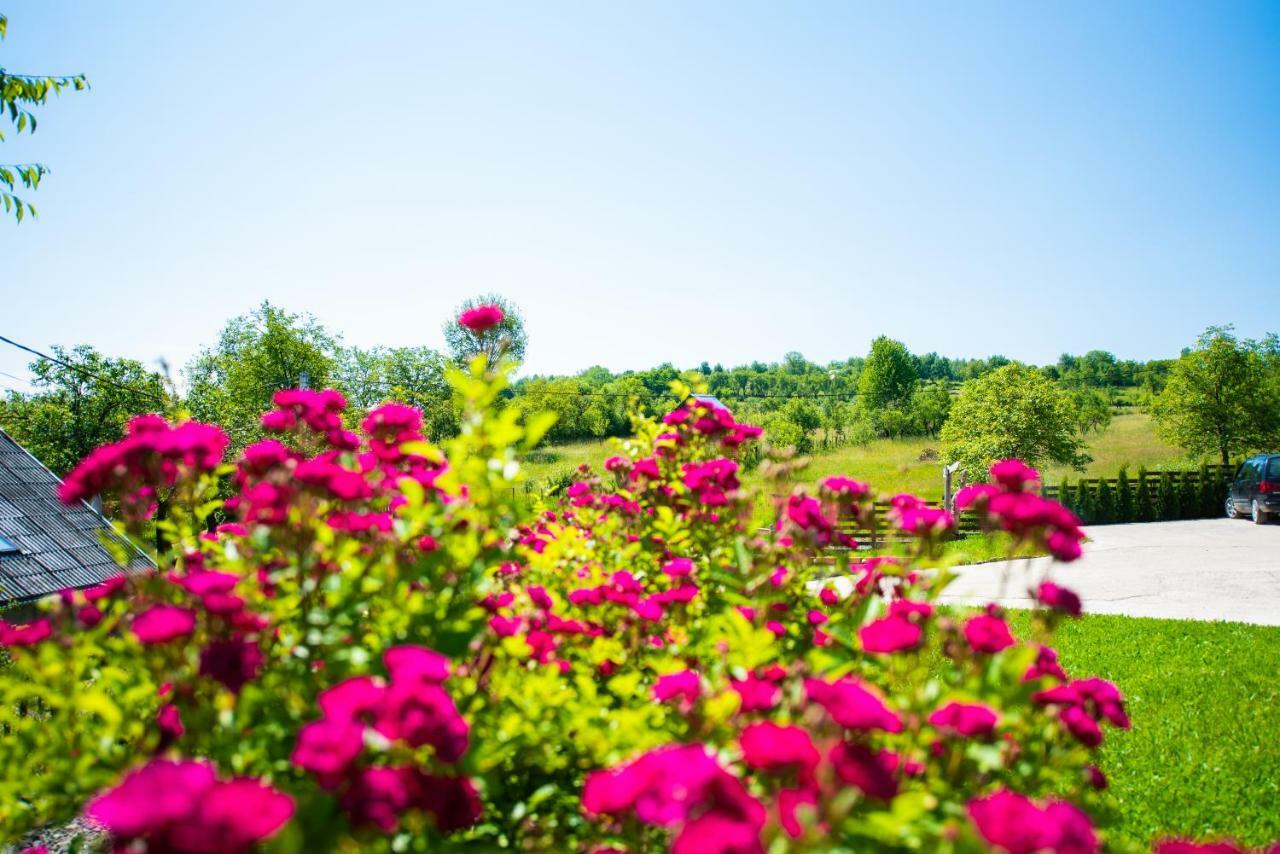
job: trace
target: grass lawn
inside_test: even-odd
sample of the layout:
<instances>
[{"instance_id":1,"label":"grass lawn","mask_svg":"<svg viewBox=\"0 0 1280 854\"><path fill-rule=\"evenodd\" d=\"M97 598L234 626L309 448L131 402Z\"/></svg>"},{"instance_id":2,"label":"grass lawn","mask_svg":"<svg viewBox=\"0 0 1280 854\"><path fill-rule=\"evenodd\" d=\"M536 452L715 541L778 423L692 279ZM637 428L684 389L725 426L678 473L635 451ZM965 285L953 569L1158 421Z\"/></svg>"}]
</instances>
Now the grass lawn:
<instances>
[{"instance_id":1,"label":"grass lawn","mask_svg":"<svg viewBox=\"0 0 1280 854\"><path fill-rule=\"evenodd\" d=\"M1126 696L1134 728L1128 732L1109 730L1100 753L1100 765L1109 777L1118 812L1118 833L1142 845L1164 832L1200 838L1228 836L1255 847L1280 838L1280 652L1280 628L1245 625L1093 615L1064 625L1054 643L1069 674L1101 676L1116 683ZM1026 614L1010 613L1014 631L1026 632Z\"/></svg>"}]
</instances>

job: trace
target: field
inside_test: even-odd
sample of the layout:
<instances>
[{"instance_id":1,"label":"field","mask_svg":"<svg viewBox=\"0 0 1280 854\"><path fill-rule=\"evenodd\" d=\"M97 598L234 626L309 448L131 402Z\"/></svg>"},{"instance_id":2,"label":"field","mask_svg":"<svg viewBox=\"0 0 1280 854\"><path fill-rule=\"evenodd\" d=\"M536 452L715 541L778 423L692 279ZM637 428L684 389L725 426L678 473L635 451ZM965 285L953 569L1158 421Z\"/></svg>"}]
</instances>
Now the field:
<instances>
[{"instance_id":1,"label":"field","mask_svg":"<svg viewBox=\"0 0 1280 854\"><path fill-rule=\"evenodd\" d=\"M939 442L928 438L878 440L861 446L841 448L813 455L803 479L811 482L829 475L842 474L866 480L884 492L911 492L930 499L940 499L942 495L941 459L921 459L929 449L938 450ZM1115 415L1108 429L1090 437L1088 449L1094 460L1083 473L1060 467L1050 467L1043 472L1048 482L1057 483L1065 476L1074 479L1081 476L1112 476L1126 463L1134 473L1140 465L1151 469L1188 467L1200 464L1157 438L1150 416L1133 410ZM584 463L598 469L603 460L613 452L606 441L592 441L547 447L537 451L525 465L526 476L533 483ZM751 474L747 479L748 486L760 486L760 477Z\"/></svg>"},{"instance_id":2,"label":"field","mask_svg":"<svg viewBox=\"0 0 1280 854\"><path fill-rule=\"evenodd\" d=\"M1115 682L1126 696L1134 728L1129 731L1109 731L1100 754L1100 765L1110 779L1117 810L1117 831L1127 839L1143 845L1161 832L1197 837L1231 837L1255 847L1280 838L1280 714L1280 689L1273 675L1280 671L1280 629L1239 624L1143 619L1094 614L1063 626L1055 644L1069 674L1094 674ZM1013 613L1014 632L1025 631L1026 615Z\"/></svg>"}]
</instances>

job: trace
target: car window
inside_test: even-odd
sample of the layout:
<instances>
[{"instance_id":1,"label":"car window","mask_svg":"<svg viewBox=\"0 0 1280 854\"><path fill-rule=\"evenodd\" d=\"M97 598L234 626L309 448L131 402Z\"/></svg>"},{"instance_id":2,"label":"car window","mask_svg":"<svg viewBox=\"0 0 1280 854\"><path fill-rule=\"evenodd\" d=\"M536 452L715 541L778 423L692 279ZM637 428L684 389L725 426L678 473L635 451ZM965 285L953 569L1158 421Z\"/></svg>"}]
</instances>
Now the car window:
<instances>
[{"instance_id":1,"label":"car window","mask_svg":"<svg viewBox=\"0 0 1280 854\"><path fill-rule=\"evenodd\" d=\"M1280 480L1280 457L1272 457L1269 462L1267 472L1265 479L1270 480Z\"/></svg>"},{"instance_id":2,"label":"car window","mask_svg":"<svg viewBox=\"0 0 1280 854\"><path fill-rule=\"evenodd\" d=\"M1249 471L1250 467L1249 463L1245 462L1240 465L1235 475L1235 480L1241 480L1245 478Z\"/></svg>"}]
</instances>

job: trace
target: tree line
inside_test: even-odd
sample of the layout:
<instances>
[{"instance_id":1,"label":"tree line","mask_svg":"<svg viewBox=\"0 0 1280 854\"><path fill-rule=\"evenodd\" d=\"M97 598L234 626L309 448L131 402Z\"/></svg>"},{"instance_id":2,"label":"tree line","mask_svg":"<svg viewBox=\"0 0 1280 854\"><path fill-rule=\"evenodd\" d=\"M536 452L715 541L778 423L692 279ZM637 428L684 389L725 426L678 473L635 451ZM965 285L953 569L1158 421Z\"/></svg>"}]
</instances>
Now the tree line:
<instances>
[{"instance_id":1,"label":"tree line","mask_svg":"<svg viewBox=\"0 0 1280 854\"><path fill-rule=\"evenodd\" d=\"M715 395L742 420L762 424L770 444L807 453L880 438L937 437L945 457L976 473L990 460L1007 456L1084 467L1088 433L1105 429L1115 406L1135 404L1151 411L1163 436L1192 454L1223 459L1280 442L1280 347L1274 334L1260 341L1239 340L1229 327L1213 327L1178 358L1131 362L1104 351L1062 356L1057 363L1036 368L998 355L970 360L915 353L886 335L874 339L867 354L822 365L793 352L774 363L757 362L731 368L703 363L688 371L666 363L647 370L616 372L595 365L573 375L524 375L506 391L506 404L557 413L547 441L558 443L627 435L635 407L659 414L681 403L671 388L675 380ZM99 444L119 438L129 417L144 411L184 414L223 425L239 448L262 436L258 418L279 388L336 387L349 398L352 418L386 400L399 400L422 408L428 434L439 440L459 431L458 413L445 376L450 366L475 358L523 360L528 338L518 306L490 293L465 302L460 309L495 303L503 309L504 322L495 335L471 336L451 319L444 323L446 352L426 347L355 347L308 315L293 313L267 302L227 322L217 341L201 350L174 378L131 360L108 357L88 347L53 348L54 360L31 363L33 393L9 392L0 403L0 424L59 474Z\"/></svg>"}]
</instances>

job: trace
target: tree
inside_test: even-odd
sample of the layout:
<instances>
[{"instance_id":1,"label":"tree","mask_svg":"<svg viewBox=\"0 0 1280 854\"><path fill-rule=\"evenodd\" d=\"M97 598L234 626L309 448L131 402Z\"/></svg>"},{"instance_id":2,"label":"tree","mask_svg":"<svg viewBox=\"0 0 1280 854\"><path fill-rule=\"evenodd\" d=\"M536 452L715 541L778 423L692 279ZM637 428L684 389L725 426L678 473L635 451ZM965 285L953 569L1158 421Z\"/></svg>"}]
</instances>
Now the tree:
<instances>
[{"instance_id":1,"label":"tree","mask_svg":"<svg viewBox=\"0 0 1280 854\"><path fill-rule=\"evenodd\" d=\"M1082 436L1091 432L1100 433L1109 426L1112 418L1110 399L1106 393L1095 388L1086 388L1074 391L1073 396L1077 410L1077 418L1078 428Z\"/></svg>"},{"instance_id":2,"label":"tree","mask_svg":"<svg viewBox=\"0 0 1280 854\"><path fill-rule=\"evenodd\" d=\"M444 335L448 349L454 360L461 365L466 365L478 354L485 354L489 368L494 368L503 356L518 364L523 361L527 343L527 335L522 313L516 304L499 295L490 293L468 299L461 304L444 326ZM458 323L457 317L464 312L485 305L494 305L502 310L503 320L497 326L479 333L471 331Z\"/></svg>"},{"instance_id":3,"label":"tree","mask_svg":"<svg viewBox=\"0 0 1280 854\"><path fill-rule=\"evenodd\" d=\"M902 343L884 336L880 336L872 341L870 353L863 367L858 380L858 392L860 403L871 412L892 404L906 404L914 388L918 378L911 354Z\"/></svg>"},{"instance_id":4,"label":"tree","mask_svg":"<svg viewBox=\"0 0 1280 854\"><path fill-rule=\"evenodd\" d=\"M52 76L37 74L13 74L0 67L0 116L7 115L17 134L24 132L35 133L37 120L32 108L43 105L51 94L56 95L69 88L77 92L89 88L84 75ZM0 200L6 213L12 213L19 223L28 215L36 216L36 210L31 204L14 193L19 183L28 190L36 190L41 180L48 172L48 168L38 162L17 164L0 164ZM0 13L0 41L5 37L7 30L7 18ZM5 140L4 134L0 131L0 142Z\"/></svg>"},{"instance_id":5,"label":"tree","mask_svg":"<svg viewBox=\"0 0 1280 854\"><path fill-rule=\"evenodd\" d=\"M1134 521L1139 522L1151 522L1155 516L1150 485L1150 478L1146 469L1141 467L1138 473L1135 498Z\"/></svg>"},{"instance_id":6,"label":"tree","mask_svg":"<svg viewBox=\"0 0 1280 854\"><path fill-rule=\"evenodd\" d=\"M429 439L436 441L456 435L460 427L458 411L445 375L449 361L438 351L425 347L374 348L366 350L350 346L339 351L335 385L346 394L350 407L365 411L387 401L397 401L417 407L423 412L424 430Z\"/></svg>"},{"instance_id":7,"label":"tree","mask_svg":"<svg viewBox=\"0 0 1280 854\"><path fill-rule=\"evenodd\" d=\"M1116 491L1117 495L1116 506L1116 521L1122 523L1134 522L1134 500L1132 487L1126 466L1122 466L1119 471L1118 480Z\"/></svg>"},{"instance_id":8,"label":"tree","mask_svg":"<svg viewBox=\"0 0 1280 854\"><path fill-rule=\"evenodd\" d=\"M940 434L947 459L960 461L970 480L981 479L992 462L1006 458L1019 458L1031 465L1053 462L1082 469L1089 459L1077 430L1074 408L1070 395L1038 371L1018 364L1009 364L964 384L952 406L949 417Z\"/></svg>"},{"instance_id":9,"label":"tree","mask_svg":"<svg viewBox=\"0 0 1280 854\"><path fill-rule=\"evenodd\" d=\"M919 384L910 397L910 409L918 428L930 437L936 437L938 432L946 421L951 408L952 400L947 382L942 379Z\"/></svg>"},{"instance_id":10,"label":"tree","mask_svg":"<svg viewBox=\"0 0 1280 854\"><path fill-rule=\"evenodd\" d=\"M55 474L62 476L99 445L118 440L123 434L125 425L132 416L143 413L165 411L170 405L162 377L134 360L108 358L85 344L69 351L57 346L50 348L57 361L36 360L29 365L37 391L30 394L11 392L0 405L0 425Z\"/></svg>"},{"instance_id":11,"label":"tree","mask_svg":"<svg viewBox=\"0 0 1280 854\"><path fill-rule=\"evenodd\" d=\"M234 448L241 448L261 436L259 414L270 408L272 395L278 390L299 387L322 388L331 385L337 376L338 339L311 316L292 314L265 301L256 310L228 321L215 348L204 350L184 369L189 388L187 403L194 417L222 425L231 437Z\"/></svg>"},{"instance_id":12,"label":"tree","mask_svg":"<svg viewBox=\"0 0 1280 854\"><path fill-rule=\"evenodd\" d=\"M1174 365L1164 390L1154 400L1153 411L1161 437L1194 455L1217 454L1224 465L1229 465L1231 457L1272 443L1280 439L1280 362L1273 337L1264 342L1236 339L1230 326L1209 328L1200 337L1195 348L1184 353Z\"/></svg>"}]
</instances>

